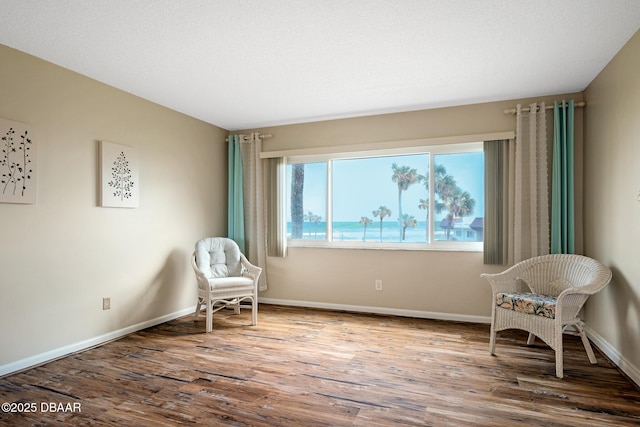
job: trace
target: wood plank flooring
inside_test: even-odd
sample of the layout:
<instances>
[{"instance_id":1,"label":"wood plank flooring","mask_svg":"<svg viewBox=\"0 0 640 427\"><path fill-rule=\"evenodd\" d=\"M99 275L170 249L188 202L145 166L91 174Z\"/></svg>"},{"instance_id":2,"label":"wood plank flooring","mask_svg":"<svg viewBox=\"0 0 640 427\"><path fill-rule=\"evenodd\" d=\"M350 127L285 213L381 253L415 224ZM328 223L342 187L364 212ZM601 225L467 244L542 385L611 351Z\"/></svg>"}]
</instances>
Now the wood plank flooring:
<instances>
[{"instance_id":1,"label":"wood plank flooring","mask_svg":"<svg viewBox=\"0 0 640 427\"><path fill-rule=\"evenodd\" d=\"M114 342L0 379L0 401L21 404L22 409L37 409L32 412L0 413L1 426L90 425L139 426L194 425L265 426L632 426L640 426L640 390L595 348L598 365L590 365L577 337L565 336L565 379L555 378L554 352L539 341L528 348L524 331L506 331L498 334L497 357L488 354L489 326L485 325L264 305L259 308L258 326L250 326L250 310L245 310L238 316L227 310L214 314L214 331L206 335L203 317L196 323L190 315L128 336Z\"/></svg>"}]
</instances>

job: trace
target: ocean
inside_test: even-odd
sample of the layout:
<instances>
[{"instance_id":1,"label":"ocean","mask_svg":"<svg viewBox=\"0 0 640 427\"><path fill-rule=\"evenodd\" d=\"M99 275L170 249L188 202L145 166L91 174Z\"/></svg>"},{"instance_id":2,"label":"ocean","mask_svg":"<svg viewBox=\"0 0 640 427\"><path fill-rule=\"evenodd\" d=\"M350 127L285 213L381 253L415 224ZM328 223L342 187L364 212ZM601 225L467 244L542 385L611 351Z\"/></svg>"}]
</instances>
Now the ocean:
<instances>
[{"instance_id":1,"label":"ocean","mask_svg":"<svg viewBox=\"0 0 640 427\"><path fill-rule=\"evenodd\" d=\"M365 235L364 225L357 222L333 222L333 241L351 241L392 242L400 242L400 229L397 221L388 220L383 221L382 234L380 230L380 221L375 221L367 226ZM315 223L309 222L304 222L303 227L303 239L314 239L325 240L326 236L326 224L324 221ZM415 228L408 227L405 232L405 242L427 243L427 236L426 221L418 222ZM435 240L444 240L446 239L444 230L435 230ZM287 223L287 237L291 238L291 223Z\"/></svg>"}]
</instances>

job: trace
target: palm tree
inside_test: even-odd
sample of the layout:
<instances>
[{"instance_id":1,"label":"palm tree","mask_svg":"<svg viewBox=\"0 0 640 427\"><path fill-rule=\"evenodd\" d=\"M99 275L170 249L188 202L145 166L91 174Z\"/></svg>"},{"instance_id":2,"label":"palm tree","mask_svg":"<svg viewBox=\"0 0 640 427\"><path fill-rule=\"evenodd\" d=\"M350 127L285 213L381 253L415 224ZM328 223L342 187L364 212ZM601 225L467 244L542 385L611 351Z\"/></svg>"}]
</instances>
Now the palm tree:
<instances>
[{"instance_id":1,"label":"palm tree","mask_svg":"<svg viewBox=\"0 0 640 427\"><path fill-rule=\"evenodd\" d=\"M422 176L418 174L416 169L408 166L399 166L393 162L392 167L393 174L392 177L392 181L397 184L398 188L399 223L402 224L403 213L402 212L402 191L406 191L410 186L421 180ZM400 233L401 240L402 238L403 232L401 228Z\"/></svg>"},{"instance_id":2,"label":"palm tree","mask_svg":"<svg viewBox=\"0 0 640 427\"><path fill-rule=\"evenodd\" d=\"M425 231L426 241L429 241L429 198L425 199L420 199L419 203L418 208L426 210L426 229ZM427 185L428 188L428 182L426 185Z\"/></svg>"},{"instance_id":3,"label":"palm tree","mask_svg":"<svg viewBox=\"0 0 640 427\"><path fill-rule=\"evenodd\" d=\"M372 224L372 220L369 218L365 216L363 216L359 222L359 223L364 225L363 240L364 241L366 241L366 234L367 226L371 224Z\"/></svg>"},{"instance_id":4,"label":"palm tree","mask_svg":"<svg viewBox=\"0 0 640 427\"><path fill-rule=\"evenodd\" d=\"M448 210L447 218L448 222L446 233L446 240L450 240L450 233L454 225L454 221L458 218L461 222L464 216L472 214L475 207L475 201L468 192L463 190L456 186L445 201L445 205Z\"/></svg>"},{"instance_id":5,"label":"palm tree","mask_svg":"<svg viewBox=\"0 0 640 427\"><path fill-rule=\"evenodd\" d=\"M313 228L314 230L314 238L317 238L317 223L322 220L321 216L316 215L309 211L308 214L304 215L304 219L315 224Z\"/></svg>"},{"instance_id":6,"label":"palm tree","mask_svg":"<svg viewBox=\"0 0 640 427\"><path fill-rule=\"evenodd\" d=\"M373 211L372 212L373 216L376 217L380 216L380 240L382 243L382 234L383 224L382 222L384 217L389 216L389 218L392 213L392 211L385 206L380 206L379 208Z\"/></svg>"},{"instance_id":7,"label":"palm tree","mask_svg":"<svg viewBox=\"0 0 640 427\"><path fill-rule=\"evenodd\" d=\"M444 201L457 185L453 176L447 173L446 168L440 164L434 164L434 192L435 198L434 207L437 214L441 213L444 209L445 206ZM425 199L421 199L418 208L426 210L426 238L428 241L429 235L429 198ZM428 177L420 175L419 177L419 181L424 183L428 195L429 193L429 181Z\"/></svg>"},{"instance_id":8,"label":"palm tree","mask_svg":"<svg viewBox=\"0 0 640 427\"><path fill-rule=\"evenodd\" d=\"M401 219L401 239L405 241L405 236L406 228L409 227L413 228L417 225L417 221L414 217L407 214L404 214Z\"/></svg>"},{"instance_id":9,"label":"palm tree","mask_svg":"<svg viewBox=\"0 0 640 427\"><path fill-rule=\"evenodd\" d=\"M440 200L444 200L457 186L457 184L453 176L447 173L446 168L440 164L435 164L434 167L434 194L439 196ZM427 184L427 191L428 189L428 182Z\"/></svg>"},{"instance_id":10,"label":"palm tree","mask_svg":"<svg viewBox=\"0 0 640 427\"><path fill-rule=\"evenodd\" d=\"M304 182L304 163L292 165L291 196L291 237L294 239L299 239L303 237L303 225L304 219L303 204Z\"/></svg>"}]
</instances>

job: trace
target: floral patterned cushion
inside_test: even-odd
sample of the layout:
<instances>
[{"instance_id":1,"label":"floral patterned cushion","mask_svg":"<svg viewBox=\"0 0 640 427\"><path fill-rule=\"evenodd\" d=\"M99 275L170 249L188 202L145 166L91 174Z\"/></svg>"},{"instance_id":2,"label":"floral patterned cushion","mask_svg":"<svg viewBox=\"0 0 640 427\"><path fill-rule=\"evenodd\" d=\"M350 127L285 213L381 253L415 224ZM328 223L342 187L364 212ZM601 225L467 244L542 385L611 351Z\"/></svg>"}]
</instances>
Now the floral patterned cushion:
<instances>
[{"instance_id":1,"label":"floral patterned cushion","mask_svg":"<svg viewBox=\"0 0 640 427\"><path fill-rule=\"evenodd\" d=\"M555 318L556 306L557 299L554 297L545 295L530 293L496 293L496 302L497 306L523 313L529 314L533 314L553 319Z\"/></svg>"}]
</instances>

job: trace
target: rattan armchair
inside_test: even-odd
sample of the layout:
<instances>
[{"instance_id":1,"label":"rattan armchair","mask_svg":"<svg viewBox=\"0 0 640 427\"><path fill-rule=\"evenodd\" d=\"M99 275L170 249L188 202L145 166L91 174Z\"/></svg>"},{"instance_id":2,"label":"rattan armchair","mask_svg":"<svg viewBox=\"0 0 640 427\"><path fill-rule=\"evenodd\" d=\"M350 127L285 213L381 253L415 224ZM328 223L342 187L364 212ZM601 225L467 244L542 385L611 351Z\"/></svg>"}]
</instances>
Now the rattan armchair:
<instances>
[{"instance_id":1,"label":"rattan armchair","mask_svg":"<svg viewBox=\"0 0 640 427\"><path fill-rule=\"evenodd\" d=\"M196 244L192 259L192 266L196 276L198 291L198 298L194 315L196 321L203 305L206 309L206 332L211 332L213 327L213 313L225 308L232 308L239 314L241 308L250 306L241 304L247 301L251 302L252 316L252 325L257 325L258 295L258 280L262 269L250 263L233 240L219 237L210 237L199 240Z\"/></svg>"},{"instance_id":2,"label":"rattan armchair","mask_svg":"<svg viewBox=\"0 0 640 427\"><path fill-rule=\"evenodd\" d=\"M493 296L490 341L490 352L495 355L496 332L508 329L520 329L529 332L527 344L533 344L535 337L540 338L555 351L556 377L563 378L563 333L569 333L580 336L591 364L597 364L596 359L588 339L584 331L580 317L580 311L589 296L602 290L610 281L612 273L609 269L596 260L580 255L555 254L535 257L516 264L502 273L494 274L481 274L491 284Z\"/></svg>"}]
</instances>

